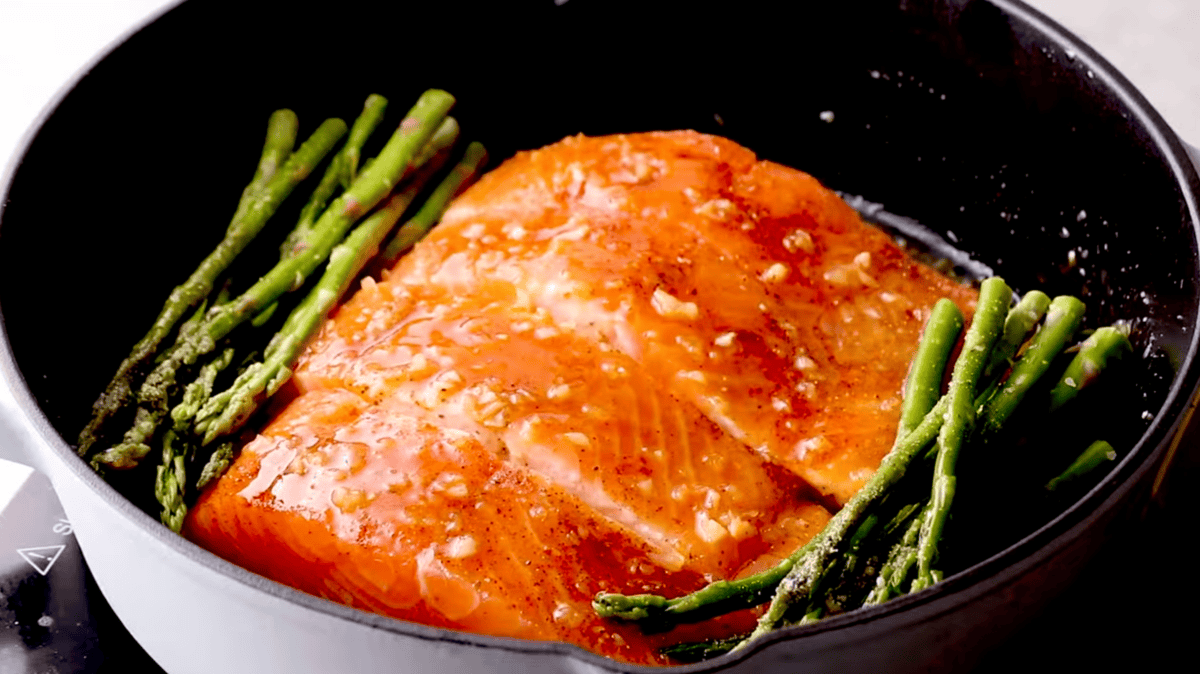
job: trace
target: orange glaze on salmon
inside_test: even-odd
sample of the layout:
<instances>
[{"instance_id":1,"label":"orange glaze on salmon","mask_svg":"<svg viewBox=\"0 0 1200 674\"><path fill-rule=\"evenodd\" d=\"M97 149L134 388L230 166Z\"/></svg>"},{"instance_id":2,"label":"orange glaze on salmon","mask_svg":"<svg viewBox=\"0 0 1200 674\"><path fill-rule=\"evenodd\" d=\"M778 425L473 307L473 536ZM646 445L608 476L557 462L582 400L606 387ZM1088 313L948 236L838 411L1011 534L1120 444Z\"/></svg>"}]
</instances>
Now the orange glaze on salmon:
<instances>
[{"instance_id":1,"label":"orange glaze on salmon","mask_svg":"<svg viewBox=\"0 0 1200 674\"><path fill-rule=\"evenodd\" d=\"M184 535L250 570L328 599L409 620L501 636L568 641L626 661L666 664L655 652L660 645L746 629L748 613L655 636L593 616L589 601L599 591L682 594L715 579L751 574L787 555L829 520L815 492L842 503L861 487L890 446L898 416L902 381L930 306L946 295L970 313L975 293L919 265L809 175L769 162L726 140L690 131L593 138L577 137L508 160L457 199L438 227L378 283L369 279L326 325L295 368L294 396L190 513Z\"/></svg>"}]
</instances>

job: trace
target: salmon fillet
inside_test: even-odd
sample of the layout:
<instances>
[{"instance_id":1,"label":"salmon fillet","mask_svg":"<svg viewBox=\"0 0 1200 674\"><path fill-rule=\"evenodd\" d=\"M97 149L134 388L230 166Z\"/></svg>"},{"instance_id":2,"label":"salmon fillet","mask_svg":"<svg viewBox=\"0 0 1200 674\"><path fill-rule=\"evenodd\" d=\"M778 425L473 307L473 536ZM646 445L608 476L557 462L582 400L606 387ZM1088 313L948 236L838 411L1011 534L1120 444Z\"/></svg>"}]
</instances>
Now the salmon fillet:
<instances>
[{"instance_id":1,"label":"salmon fillet","mask_svg":"<svg viewBox=\"0 0 1200 674\"><path fill-rule=\"evenodd\" d=\"M682 594L713 580L750 574L789 554L823 526L830 515L817 501L844 502L862 486L892 444L904 375L931 305L948 296L970 313L974 292L916 263L809 175L757 158L731 141L692 132L665 132L595 138L577 137L509 159L456 200L437 228L378 283L371 279L333 316L299 360L290 399L190 513L184 535L250 570L334 601L422 623L502 636L566 641L631 662L662 663L656 648L685 639L732 634L747 627L748 613L653 636L593 616L589 602L598 591Z\"/></svg>"}]
</instances>

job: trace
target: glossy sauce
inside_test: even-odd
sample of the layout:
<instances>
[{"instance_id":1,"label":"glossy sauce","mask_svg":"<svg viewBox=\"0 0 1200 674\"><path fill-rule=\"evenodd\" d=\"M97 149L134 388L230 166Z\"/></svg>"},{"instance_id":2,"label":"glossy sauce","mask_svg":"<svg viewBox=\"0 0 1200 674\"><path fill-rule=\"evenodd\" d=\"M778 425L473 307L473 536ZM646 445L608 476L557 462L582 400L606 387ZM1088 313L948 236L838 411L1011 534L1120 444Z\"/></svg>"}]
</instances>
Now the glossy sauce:
<instances>
[{"instance_id":1,"label":"glossy sauce","mask_svg":"<svg viewBox=\"0 0 1200 674\"><path fill-rule=\"evenodd\" d=\"M418 622L502 636L567 641L627 661L666 664L655 652L663 644L745 629L749 613L656 636L592 616L590 600L598 591L684 593L715 579L746 575L776 562L812 536L830 517L815 496L842 503L864 483L892 443L903 378L929 307L946 295L970 313L975 293L908 259L883 233L863 224L852 209L806 174L757 158L730 141L690 131L593 138L577 137L508 160L460 197L433 232L378 283L369 279L327 324L296 367L293 396L191 512L184 533L210 550L263 575L332 600Z\"/></svg>"}]
</instances>

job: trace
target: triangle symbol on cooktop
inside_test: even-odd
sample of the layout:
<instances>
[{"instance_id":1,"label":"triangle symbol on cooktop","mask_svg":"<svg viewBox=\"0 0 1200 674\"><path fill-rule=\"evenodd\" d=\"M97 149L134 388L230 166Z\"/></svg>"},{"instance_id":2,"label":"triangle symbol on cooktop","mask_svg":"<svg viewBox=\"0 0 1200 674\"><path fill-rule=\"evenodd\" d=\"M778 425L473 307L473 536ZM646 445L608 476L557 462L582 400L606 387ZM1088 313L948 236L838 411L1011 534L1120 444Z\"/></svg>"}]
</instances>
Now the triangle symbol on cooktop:
<instances>
[{"instance_id":1,"label":"triangle symbol on cooktop","mask_svg":"<svg viewBox=\"0 0 1200 674\"><path fill-rule=\"evenodd\" d=\"M65 548L65 545L55 545L53 546L48 546L25 548L17 550L21 557L43 576L48 573Z\"/></svg>"}]
</instances>

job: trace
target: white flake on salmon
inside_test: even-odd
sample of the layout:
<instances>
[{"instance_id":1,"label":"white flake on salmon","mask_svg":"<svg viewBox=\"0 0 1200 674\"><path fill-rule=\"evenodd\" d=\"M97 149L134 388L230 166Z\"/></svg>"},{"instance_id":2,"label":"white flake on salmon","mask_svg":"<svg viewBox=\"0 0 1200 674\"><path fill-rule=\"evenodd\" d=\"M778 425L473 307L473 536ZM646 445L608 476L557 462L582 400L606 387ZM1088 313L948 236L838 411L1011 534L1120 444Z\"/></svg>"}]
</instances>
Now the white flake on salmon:
<instances>
[{"instance_id":1,"label":"white flake on salmon","mask_svg":"<svg viewBox=\"0 0 1200 674\"><path fill-rule=\"evenodd\" d=\"M699 315L698 306L693 302L684 302L659 287L654 290L651 300L652 305L658 314L665 318L689 320L695 320Z\"/></svg>"},{"instance_id":2,"label":"white flake on salmon","mask_svg":"<svg viewBox=\"0 0 1200 674\"><path fill-rule=\"evenodd\" d=\"M766 283L780 283L787 279L790 271L787 265L776 262L770 266L759 275L760 280Z\"/></svg>"},{"instance_id":3,"label":"white flake on salmon","mask_svg":"<svg viewBox=\"0 0 1200 674\"><path fill-rule=\"evenodd\" d=\"M788 235L784 237L782 243L786 250L793 253L800 251L811 254L815 251L815 245L811 236L808 232L800 229L796 229L791 231Z\"/></svg>"}]
</instances>

